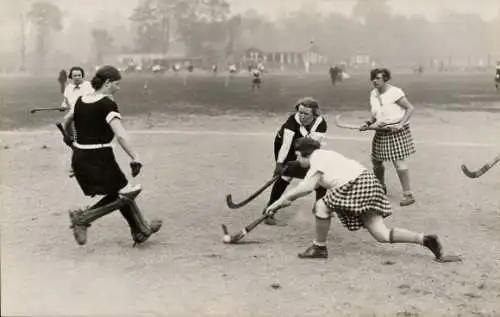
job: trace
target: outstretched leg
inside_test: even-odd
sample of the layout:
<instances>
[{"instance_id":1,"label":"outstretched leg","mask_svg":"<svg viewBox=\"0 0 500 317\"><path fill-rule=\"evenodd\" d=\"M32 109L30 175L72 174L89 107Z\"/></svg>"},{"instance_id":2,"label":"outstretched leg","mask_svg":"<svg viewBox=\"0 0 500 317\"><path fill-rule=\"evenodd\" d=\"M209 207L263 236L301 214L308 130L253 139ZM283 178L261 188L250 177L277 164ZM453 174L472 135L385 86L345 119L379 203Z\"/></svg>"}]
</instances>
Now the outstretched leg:
<instances>
[{"instance_id":1,"label":"outstretched leg","mask_svg":"<svg viewBox=\"0 0 500 317\"><path fill-rule=\"evenodd\" d=\"M417 233L403 228L396 228L388 229L385 224L382 216L371 213L366 213L362 218L364 226L376 241L383 243L407 243L418 244L427 247L434 255L437 260L441 259L442 255L442 247L437 236L432 234Z\"/></svg>"},{"instance_id":2,"label":"outstretched leg","mask_svg":"<svg viewBox=\"0 0 500 317\"><path fill-rule=\"evenodd\" d=\"M84 245L87 241L87 228L90 227L91 223L104 216L125 205L123 198L118 196L118 194L110 194L105 196L93 206L83 210L81 209L69 211L69 214L71 226L75 239L79 245ZM139 194L140 190L131 194L134 198Z\"/></svg>"}]
</instances>

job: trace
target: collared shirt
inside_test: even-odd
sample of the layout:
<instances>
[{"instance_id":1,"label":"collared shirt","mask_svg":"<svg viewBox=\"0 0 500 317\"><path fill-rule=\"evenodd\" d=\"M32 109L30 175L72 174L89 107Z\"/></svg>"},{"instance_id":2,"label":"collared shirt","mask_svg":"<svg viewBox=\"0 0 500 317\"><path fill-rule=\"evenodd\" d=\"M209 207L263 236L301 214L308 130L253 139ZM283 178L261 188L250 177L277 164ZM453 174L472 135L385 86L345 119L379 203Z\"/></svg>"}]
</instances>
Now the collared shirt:
<instances>
[{"instance_id":1,"label":"collared shirt","mask_svg":"<svg viewBox=\"0 0 500 317\"><path fill-rule=\"evenodd\" d=\"M370 98L371 111L373 116L380 122L391 123L399 121L404 117L405 113L405 109L396 103L398 100L405 96L403 90L397 87L390 85L384 93L380 93L376 88L371 91Z\"/></svg>"},{"instance_id":2,"label":"collared shirt","mask_svg":"<svg viewBox=\"0 0 500 317\"><path fill-rule=\"evenodd\" d=\"M306 179L318 171L322 173L322 175L319 181L318 185L328 189L331 188L335 188L343 185L355 179L367 169L363 165L356 161L346 157L339 153L331 150L318 149L311 154L310 159L310 167L305 177Z\"/></svg>"},{"instance_id":3,"label":"collared shirt","mask_svg":"<svg viewBox=\"0 0 500 317\"><path fill-rule=\"evenodd\" d=\"M70 110L71 109L73 109L77 100L80 96L83 96L88 94L94 92L94 90L91 86L90 82L86 81L84 81L79 85L77 86L73 83L69 83L66 87L64 91L64 96L65 100L63 100L62 106L63 108L67 108L69 103ZM67 101L68 104L66 104L66 99Z\"/></svg>"}]
</instances>

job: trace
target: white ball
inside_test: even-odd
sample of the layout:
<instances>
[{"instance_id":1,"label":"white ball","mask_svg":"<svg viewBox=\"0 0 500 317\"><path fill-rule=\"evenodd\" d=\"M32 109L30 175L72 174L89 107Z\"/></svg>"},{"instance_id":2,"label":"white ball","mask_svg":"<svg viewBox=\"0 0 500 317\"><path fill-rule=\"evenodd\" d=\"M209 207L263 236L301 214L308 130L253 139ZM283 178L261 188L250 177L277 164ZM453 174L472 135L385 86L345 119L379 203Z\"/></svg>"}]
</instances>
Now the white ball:
<instances>
[{"instance_id":1,"label":"white ball","mask_svg":"<svg viewBox=\"0 0 500 317\"><path fill-rule=\"evenodd\" d=\"M228 243L231 242L231 237L228 235L224 235L223 240L224 243Z\"/></svg>"}]
</instances>

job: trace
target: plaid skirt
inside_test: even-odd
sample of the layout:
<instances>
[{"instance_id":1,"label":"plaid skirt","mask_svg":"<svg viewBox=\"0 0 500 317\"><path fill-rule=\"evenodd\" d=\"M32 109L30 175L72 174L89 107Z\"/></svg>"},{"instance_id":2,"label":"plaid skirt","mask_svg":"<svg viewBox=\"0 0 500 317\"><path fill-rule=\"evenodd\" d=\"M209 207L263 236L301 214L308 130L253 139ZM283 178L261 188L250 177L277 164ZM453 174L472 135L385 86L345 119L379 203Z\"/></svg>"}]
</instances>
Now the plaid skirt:
<instances>
[{"instance_id":1,"label":"plaid skirt","mask_svg":"<svg viewBox=\"0 0 500 317\"><path fill-rule=\"evenodd\" d=\"M72 168L77 181L84 194L89 196L114 194L129 183L116 161L112 148L102 148L100 149L74 149L72 159Z\"/></svg>"},{"instance_id":2,"label":"plaid skirt","mask_svg":"<svg viewBox=\"0 0 500 317\"><path fill-rule=\"evenodd\" d=\"M331 211L336 213L342 224L350 231L355 231L364 227L361 216L368 212L378 214L385 218L391 215L392 211L390 203L385 194L382 186L373 173L365 170L362 174L355 179L343 185L336 188L329 189L323 199L324 202Z\"/></svg>"},{"instance_id":3,"label":"plaid skirt","mask_svg":"<svg viewBox=\"0 0 500 317\"><path fill-rule=\"evenodd\" d=\"M411 132L409 124L406 124L401 130L395 131L376 131L372 141L372 151L371 156L373 160L380 161L394 161L403 160L416 153L415 144Z\"/></svg>"}]
</instances>

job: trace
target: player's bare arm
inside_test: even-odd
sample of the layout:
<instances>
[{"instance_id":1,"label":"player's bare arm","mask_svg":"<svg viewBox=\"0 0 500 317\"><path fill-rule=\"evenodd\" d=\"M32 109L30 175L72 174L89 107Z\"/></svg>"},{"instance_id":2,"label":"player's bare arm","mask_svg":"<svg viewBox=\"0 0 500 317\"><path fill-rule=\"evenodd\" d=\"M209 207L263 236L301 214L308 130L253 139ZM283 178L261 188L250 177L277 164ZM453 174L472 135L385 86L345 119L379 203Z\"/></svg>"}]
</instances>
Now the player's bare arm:
<instances>
[{"instance_id":1,"label":"player's bare arm","mask_svg":"<svg viewBox=\"0 0 500 317\"><path fill-rule=\"evenodd\" d=\"M109 123L111 128L115 134L117 140L120 145L123 149L129 156L133 162L137 162L139 161L139 157L135 151L131 147L128 134L122 124L120 119L118 118L114 118Z\"/></svg>"}]
</instances>

